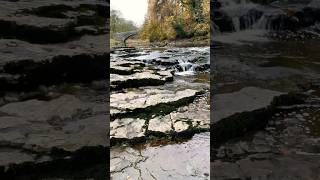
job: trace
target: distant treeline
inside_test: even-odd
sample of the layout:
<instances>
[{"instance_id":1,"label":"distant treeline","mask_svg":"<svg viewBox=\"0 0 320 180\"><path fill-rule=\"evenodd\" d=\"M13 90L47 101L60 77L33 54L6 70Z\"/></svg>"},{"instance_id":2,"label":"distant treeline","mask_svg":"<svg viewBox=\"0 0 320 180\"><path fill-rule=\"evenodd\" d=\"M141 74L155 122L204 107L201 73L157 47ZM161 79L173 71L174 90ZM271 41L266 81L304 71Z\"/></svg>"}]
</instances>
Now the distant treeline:
<instances>
[{"instance_id":1,"label":"distant treeline","mask_svg":"<svg viewBox=\"0 0 320 180\"><path fill-rule=\"evenodd\" d=\"M111 10L110 15L110 34L111 38L113 37L114 33L121 32L125 32L130 31L137 30L137 28L133 21L127 20L123 18L121 12L117 10Z\"/></svg>"},{"instance_id":2,"label":"distant treeline","mask_svg":"<svg viewBox=\"0 0 320 180\"><path fill-rule=\"evenodd\" d=\"M158 41L179 39L186 38L190 38L200 36L209 36L210 32L210 0L148 0L148 13L147 18L141 29L140 34L141 38L151 41Z\"/></svg>"}]
</instances>

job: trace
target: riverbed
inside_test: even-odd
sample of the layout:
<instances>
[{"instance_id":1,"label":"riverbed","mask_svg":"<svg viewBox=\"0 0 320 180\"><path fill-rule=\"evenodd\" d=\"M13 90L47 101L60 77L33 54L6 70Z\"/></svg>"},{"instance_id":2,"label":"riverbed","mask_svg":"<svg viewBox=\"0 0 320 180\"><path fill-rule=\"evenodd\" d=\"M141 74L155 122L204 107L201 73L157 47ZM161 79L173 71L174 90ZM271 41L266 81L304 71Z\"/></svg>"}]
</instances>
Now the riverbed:
<instances>
[{"instance_id":1,"label":"riverbed","mask_svg":"<svg viewBox=\"0 0 320 180\"><path fill-rule=\"evenodd\" d=\"M214 48L213 59L215 63L215 91L213 95L213 131L210 137L219 141L214 143L211 153L212 160L211 165L211 171L215 180L234 179L319 179L319 169L318 164L320 152L319 147L319 106L320 102L319 95L320 82L319 37L308 37L302 34L290 32L286 34L282 31L276 31L265 29L248 28L248 29L219 34L214 40ZM228 106L228 110L223 109ZM227 133L232 131L232 135Z\"/></svg>"},{"instance_id":2,"label":"riverbed","mask_svg":"<svg viewBox=\"0 0 320 180\"><path fill-rule=\"evenodd\" d=\"M116 48L111 55L111 96L110 100L111 114L110 137L111 141L110 170L112 179L209 179L210 175L210 103L209 83L210 79L210 47L168 48Z\"/></svg>"}]
</instances>

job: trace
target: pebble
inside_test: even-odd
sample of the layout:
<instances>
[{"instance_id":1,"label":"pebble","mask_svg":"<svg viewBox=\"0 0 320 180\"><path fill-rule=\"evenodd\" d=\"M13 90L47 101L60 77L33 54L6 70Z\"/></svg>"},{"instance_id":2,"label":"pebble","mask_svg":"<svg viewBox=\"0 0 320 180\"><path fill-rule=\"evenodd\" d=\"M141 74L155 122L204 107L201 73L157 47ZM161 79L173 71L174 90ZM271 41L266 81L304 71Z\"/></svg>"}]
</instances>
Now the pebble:
<instances>
[{"instance_id":1,"label":"pebble","mask_svg":"<svg viewBox=\"0 0 320 180\"><path fill-rule=\"evenodd\" d=\"M304 118L305 117L308 117L309 115L309 113L303 113Z\"/></svg>"}]
</instances>

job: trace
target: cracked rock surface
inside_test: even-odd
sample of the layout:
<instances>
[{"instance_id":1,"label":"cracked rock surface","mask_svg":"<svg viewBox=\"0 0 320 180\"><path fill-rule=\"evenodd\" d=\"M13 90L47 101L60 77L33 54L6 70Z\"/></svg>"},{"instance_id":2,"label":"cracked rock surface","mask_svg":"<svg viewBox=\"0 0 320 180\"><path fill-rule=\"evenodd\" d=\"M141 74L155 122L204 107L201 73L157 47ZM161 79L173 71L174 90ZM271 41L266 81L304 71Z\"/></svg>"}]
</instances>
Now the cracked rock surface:
<instances>
[{"instance_id":1,"label":"cracked rock surface","mask_svg":"<svg viewBox=\"0 0 320 180\"><path fill-rule=\"evenodd\" d=\"M226 179L235 178L244 179L248 177L254 178L271 179L319 179L319 167L318 163L319 157L319 137L318 128L320 100L318 96L310 95L303 104L287 106L281 106L277 108L277 112L273 114L264 130L247 136L236 141L229 141L213 151L213 155L214 159L211 163L214 179Z\"/></svg>"},{"instance_id":2,"label":"cracked rock surface","mask_svg":"<svg viewBox=\"0 0 320 180\"><path fill-rule=\"evenodd\" d=\"M220 94L215 95L213 100L214 102L213 107L214 115L212 121L217 122L234 114L243 112L248 111L253 111L258 109L267 108L271 103L274 98L283 94L282 92L269 90L256 87L244 87L240 91ZM241 102L241 105L238 103Z\"/></svg>"},{"instance_id":3,"label":"cracked rock surface","mask_svg":"<svg viewBox=\"0 0 320 180\"><path fill-rule=\"evenodd\" d=\"M0 105L0 179L35 179L60 178L64 179L99 178L105 177L106 162L100 156L104 156L109 143L105 137L109 130L107 126L100 126L108 121L107 104L107 77L106 70L108 66L108 41L106 41L109 3L100 0L90 1L85 0L75 1L61 0L57 1L37 0L33 1L25 0L14 1L0 0L0 7Z\"/></svg>"},{"instance_id":4,"label":"cracked rock surface","mask_svg":"<svg viewBox=\"0 0 320 180\"><path fill-rule=\"evenodd\" d=\"M198 74L190 71L188 76L182 76L178 75L182 68L177 68L178 58L185 59L182 55L185 51L190 54L208 56L205 49L195 48L197 50L187 49L178 49L173 52L128 48L122 49L115 49L111 55L111 83L114 87L110 96L110 108L111 122L110 126L111 154L110 156L111 160L110 170L112 179L179 179L183 178L190 179L209 179L209 159L204 158L209 154L209 141L210 117L209 94L208 90L209 86L208 73L203 71ZM192 67L191 60L188 61L186 69ZM175 154L179 154L180 158L175 157L167 158ZM194 56L193 60L199 56ZM183 62L181 66L185 65Z\"/></svg>"},{"instance_id":5,"label":"cracked rock surface","mask_svg":"<svg viewBox=\"0 0 320 180\"><path fill-rule=\"evenodd\" d=\"M146 144L147 148L127 148L115 147L111 149L110 162L110 170L112 174L112 179L116 180L119 179L167 179L209 179L210 164L207 158L211 155L208 150L210 146L209 139L211 134L207 132L195 135L191 140L184 142L164 144L160 147L152 144Z\"/></svg>"},{"instance_id":6,"label":"cracked rock surface","mask_svg":"<svg viewBox=\"0 0 320 180\"><path fill-rule=\"evenodd\" d=\"M117 93L111 94L110 99L110 107L112 108L110 113L112 117L122 116L126 116L126 114L131 114L143 110L145 114L146 109L150 109L150 111L158 107L166 105L170 108L174 107L174 105L179 106L179 104L185 104L189 101L192 101L197 95L202 92L195 90L191 89L187 89L179 91L174 92L166 90L150 89L143 89L145 90L130 91L123 93Z\"/></svg>"},{"instance_id":7,"label":"cracked rock surface","mask_svg":"<svg viewBox=\"0 0 320 180\"><path fill-rule=\"evenodd\" d=\"M319 148L317 144L319 139L318 131L319 92L320 69L318 57L319 53L314 50L320 46L318 42L311 40L296 41L292 39L284 41L268 39L262 33L268 33L263 31L259 35L263 40L256 39L251 42L231 43L227 42L230 38L223 36L219 37L221 42L214 48L213 58L216 68L214 89L217 90L213 96L212 108L213 120L211 136L211 178L217 180L244 179L256 179L269 180L280 179L284 180L307 179L319 179ZM243 38L256 37L248 32ZM234 38L238 35L232 33ZM271 32L276 34L279 32Z\"/></svg>"}]
</instances>

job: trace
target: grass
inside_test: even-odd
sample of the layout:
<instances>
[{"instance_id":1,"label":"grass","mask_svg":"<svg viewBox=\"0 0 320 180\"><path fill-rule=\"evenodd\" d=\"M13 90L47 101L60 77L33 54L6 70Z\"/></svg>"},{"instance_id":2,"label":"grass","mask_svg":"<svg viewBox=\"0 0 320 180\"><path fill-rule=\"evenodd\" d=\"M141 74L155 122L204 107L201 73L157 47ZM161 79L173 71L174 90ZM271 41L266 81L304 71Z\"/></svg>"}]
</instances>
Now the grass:
<instances>
[{"instance_id":1,"label":"grass","mask_svg":"<svg viewBox=\"0 0 320 180\"><path fill-rule=\"evenodd\" d=\"M114 39L110 39L110 47L115 47L121 45L121 42Z\"/></svg>"}]
</instances>

